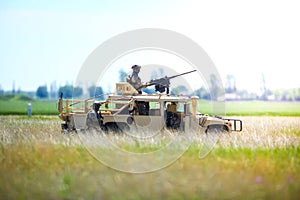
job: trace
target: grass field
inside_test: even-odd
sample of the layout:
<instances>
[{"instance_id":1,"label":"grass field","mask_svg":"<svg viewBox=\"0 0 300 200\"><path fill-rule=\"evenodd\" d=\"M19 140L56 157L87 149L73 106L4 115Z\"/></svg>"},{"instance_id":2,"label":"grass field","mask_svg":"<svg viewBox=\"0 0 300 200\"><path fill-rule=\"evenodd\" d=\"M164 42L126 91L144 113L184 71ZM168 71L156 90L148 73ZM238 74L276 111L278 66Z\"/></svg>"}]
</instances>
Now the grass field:
<instances>
[{"instance_id":1,"label":"grass field","mask_svg":"<svg viewBox=\"0 0 300 200\"><path fill-rule=\"evenodd\" d=\"M225 104L225 111L226 115L231 116L300 116L300 102L289 102L257 101L226 101ZM211 102L202 100L200 100L198 104L198 109L199 107L200 112L209 114L213 113L212 110Z\"/></svg>"},{"instance_id":2,"label":"grass field","mask_svg":"<svg viewBox=\"0 0 300 200\"><path fill-rule=\"evenodd\" d=\"M57 108L56 101L44 100L31 100L27 101L19 100L0 100L0 115L27 115L27 111L28 103L31 103L32 107L32 114L35 115L54 115L58 114Z\"/></svg>"},{"instance_id":3,"label":"grass field","mask_svg":"<svg viewBox=\"0 0 300 200\"><path fill-rule=\"evenodd\" d=\"M141 174L132 174L116 171L104 165L89 154L76 134L64 135L60 134L60 121L54 116L34 116L30 118L23 116L0 116L0 174L1 178L0 185L0 199L298 199L300 188L300 117L240 117L244 123L244 130L239 133L233 133L229 135L222 135L217 145L209 155L203 159L198 158L199 150L204 135L198 134L191 137L192 143L191 147L173 164L156 172ZM142 146L137 142L133 143L129 141L127 137L118 136L118 140L123 141L124 146L132 145L132 149L143 151Z\"/></svg>"},{"instance_id":4,"label":"grass field","mask_svg":"<svg viewBox=\"0 0 300 200\"><path fill-rule=\"evenodd\" d=\"M226 109L226 115L231 115L260 116L300 116L300 102L279 102L257 101L238 101L236 102L230 101L225 103Z\"/></svg>"},{"instance_id":5,"label":"grass field","mask_svg":"<svg viewBox=\"0 0 300 200\"><path fill-rule=\"evenodd\" d=\"M300 116L300 102L280 102L258 101L227 101L225 104L225 111L226 115L231 116L268 116ZM11 99L9 100L0 100L0 115L27 115L27 107L28 103L32 103L32 115L58 115L57 106L57 102L54 100L26 100L28 101ZM199 110L201 113L205 113L212 114L212 107L210 101L200 100L198 104Z\"/></svg>"}]
</instances>

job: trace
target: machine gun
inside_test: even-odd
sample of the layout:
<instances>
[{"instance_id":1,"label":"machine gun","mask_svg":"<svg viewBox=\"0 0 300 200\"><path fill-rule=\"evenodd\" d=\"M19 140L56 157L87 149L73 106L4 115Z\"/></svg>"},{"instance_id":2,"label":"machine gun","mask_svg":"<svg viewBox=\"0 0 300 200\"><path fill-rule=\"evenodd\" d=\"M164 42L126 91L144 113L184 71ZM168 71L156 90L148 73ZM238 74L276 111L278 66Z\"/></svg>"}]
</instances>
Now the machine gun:
<instances>
[{"instance_id":1,"label":"machine gun","mask_svg":"<svg viewBox=\"0 0 300 200\"><path fill-rule=\"evenodd\" d=\"M155 91L162 93L166 91L167 94L169 94L170 79L190 73L194 72L197 70L194 70L180 74L169 77L166 76L162 78L152 80L143 85L138 88L138 90L144 88L154 85L155 85Z\"/></svg>"}]
</instances>

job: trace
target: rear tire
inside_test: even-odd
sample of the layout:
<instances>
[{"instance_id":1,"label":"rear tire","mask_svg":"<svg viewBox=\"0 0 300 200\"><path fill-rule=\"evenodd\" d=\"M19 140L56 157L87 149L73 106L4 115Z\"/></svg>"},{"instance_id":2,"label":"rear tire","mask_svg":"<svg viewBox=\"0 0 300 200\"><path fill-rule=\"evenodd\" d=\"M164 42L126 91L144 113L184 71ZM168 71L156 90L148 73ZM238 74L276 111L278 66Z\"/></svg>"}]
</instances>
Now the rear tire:
<instances>
[{"instance_id":1,"label":"rear tire","mask_svg":"<svg viewBox=\"0 0 300 200\"><path fill-rule=\"evenodd\" d=\"M128 131L130 129L128 125L125 123L109 122L104 125L104 129L106 132L110 132L121 133L125 131Z\"/></svg>"}]
</instances>

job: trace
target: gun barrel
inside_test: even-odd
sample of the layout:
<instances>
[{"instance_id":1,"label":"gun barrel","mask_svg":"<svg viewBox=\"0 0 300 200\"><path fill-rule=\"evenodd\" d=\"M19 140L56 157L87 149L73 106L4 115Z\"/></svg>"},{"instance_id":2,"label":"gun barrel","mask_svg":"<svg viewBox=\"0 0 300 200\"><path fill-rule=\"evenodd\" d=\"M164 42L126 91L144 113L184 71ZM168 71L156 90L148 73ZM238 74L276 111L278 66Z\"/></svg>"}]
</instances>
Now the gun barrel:
<instances>
[{"instance_id":1,"label":"gun barrel","mask_svg":"<svg viewBox=\"0 0 300 200\"><path fill-rule=\"evenodd\" d=\"M180 76L191 73L196 71L198 70L194 70L180 74L169 77L168 78L170 79Z\"/></svg>"},{"instance_id":2,"label":"gun barrel","mask_svg":"<svg viewBox=\"0 0 300 200\"><path fill-rule=\"evenodd\" d=\"M174 78L180 76L191 73L196 71L198 70L194 70L190 71L180 74L168 77L167 76L165 77L153 80L152 80L149 82L139 87L138 89L145 88L149 86L156 85L156 84L165 85L167 87L169 87L170 82L169 81L169 80Z\"/></svg>"}]
</instances>

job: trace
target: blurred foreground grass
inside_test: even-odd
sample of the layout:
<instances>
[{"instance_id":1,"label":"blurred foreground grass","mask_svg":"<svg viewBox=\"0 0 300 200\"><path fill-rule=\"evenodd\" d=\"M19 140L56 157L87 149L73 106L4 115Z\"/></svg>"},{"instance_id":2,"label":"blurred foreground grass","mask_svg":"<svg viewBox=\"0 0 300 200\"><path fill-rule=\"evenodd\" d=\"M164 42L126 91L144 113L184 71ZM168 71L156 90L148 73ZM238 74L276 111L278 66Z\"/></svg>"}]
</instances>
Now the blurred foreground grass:
<instances>
[{"instance_id":1,"label":"blurred foreground grass","mask_svg":"<svg viewBox=\"0 0 300 200\"><path fill-rule=\"evenodd\" d=\"M19 116L0 116L0 199L297 199L300 191L300 117L242 117L245 127L244 132L221 136L219 143L205 159L199 159L198 155L203 135L196 135L190 139L194 142L185 154L173 164L156 172L141 174L131 174L119 172L107 167L92 157L82 145L77 135L60 135L60 121L49 117L31 118L26 118ZM128 138L119 136L117 140L122 140L123 144L128 146ZM133 149L138 150L143 147L131 142Z\"/></svg>"}]
</instances>

